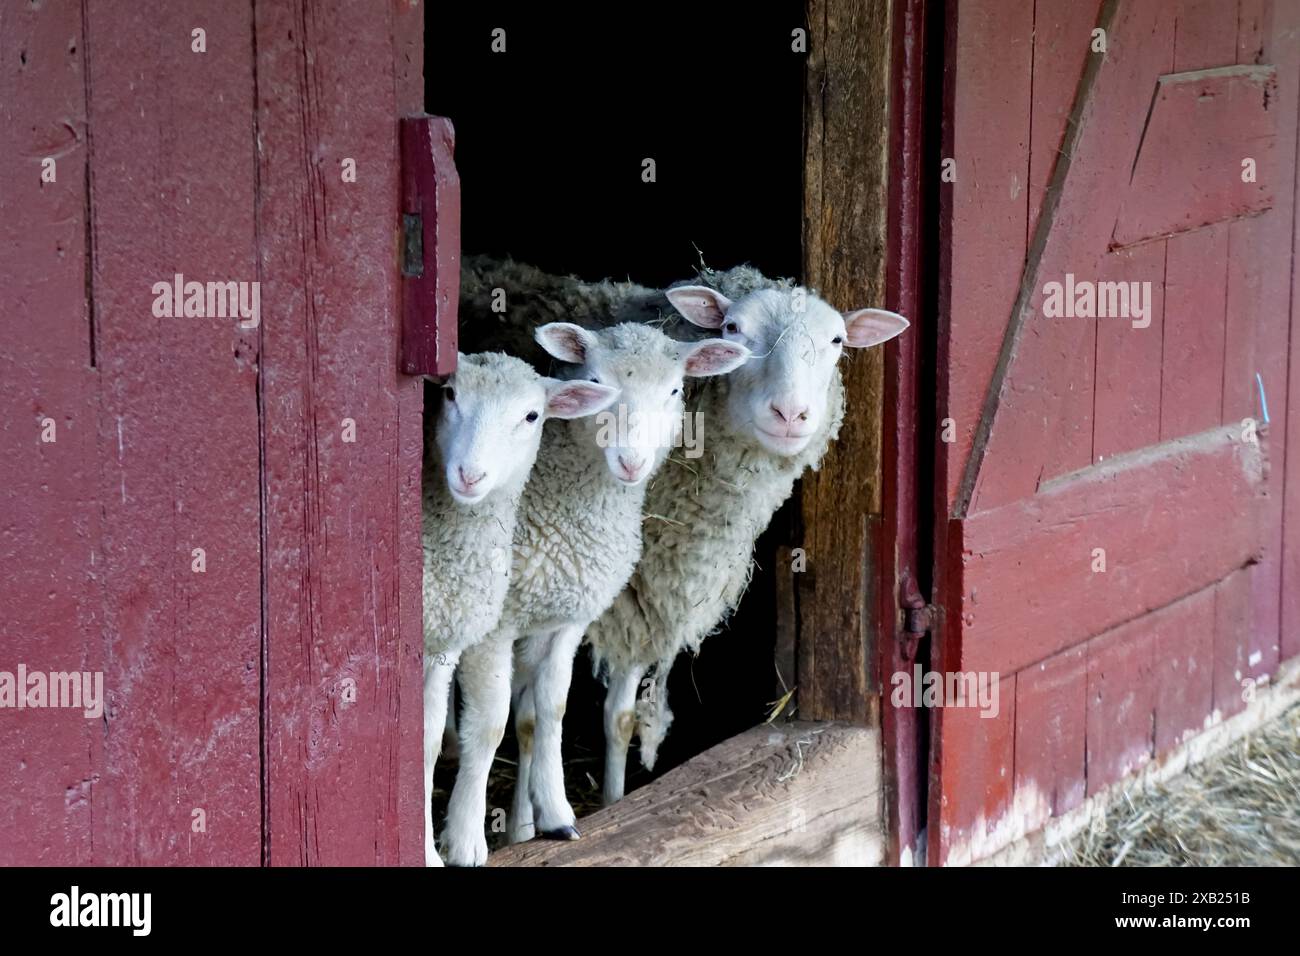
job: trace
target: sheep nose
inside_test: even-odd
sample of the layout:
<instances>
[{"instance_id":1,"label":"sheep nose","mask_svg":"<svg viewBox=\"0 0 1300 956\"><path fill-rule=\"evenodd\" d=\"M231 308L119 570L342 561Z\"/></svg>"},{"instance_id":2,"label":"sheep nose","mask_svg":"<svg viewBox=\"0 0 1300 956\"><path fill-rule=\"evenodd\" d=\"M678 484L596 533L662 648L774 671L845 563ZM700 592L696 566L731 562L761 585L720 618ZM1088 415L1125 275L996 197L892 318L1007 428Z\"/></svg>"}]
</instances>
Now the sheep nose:
<instances>
[{"instance_id":1,"label":"sheep nose","mask_svg":"<svg viewBox=\"0 0 1300 956\"><path fill-rule=\"evenodd\" d=\"M807 406L790 400L786 400L779 403L773 401L769 407L779 420L788 424L797 421L807 421L809 410Z\"/></svg>"},{"instance_id":2,"label":"sheep nose","mask_svg":"<svg viewBox=\"0 0 1300 956\"><path fill-rule=\"evenodd\" d=\"M486 473L481 471L476 474L471 473L467 473L464 467L458 467L458 474L463 486L468 489L479 483L484 478Z\"/></svg>"},{"instance_id":3,"label":"sheep nose","mask_svg":"<svg viewBox=\"0 0 1300 956\"><path fill-rule=\"evenodd\" d=\"M632 455L620 455L617 460L626 477L631 478L639 474L644 465L644 458Z\"/></svg>"}]
</instances>

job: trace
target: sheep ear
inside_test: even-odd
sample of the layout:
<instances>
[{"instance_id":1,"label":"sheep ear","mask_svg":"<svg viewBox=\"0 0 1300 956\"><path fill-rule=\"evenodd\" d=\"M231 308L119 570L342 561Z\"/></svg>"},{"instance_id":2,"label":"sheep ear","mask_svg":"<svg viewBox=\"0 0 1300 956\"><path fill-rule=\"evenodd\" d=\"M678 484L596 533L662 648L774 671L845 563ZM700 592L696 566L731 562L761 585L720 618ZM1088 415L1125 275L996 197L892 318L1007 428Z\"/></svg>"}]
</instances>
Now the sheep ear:
<instances>
[{"instance_id":1,"label":"sheep ear","mask_svg":"<svg viewBox=\"0 0 1300 956\"><path fill-rule=\"evenodd\" d=\"M859 309L843 315L846 325L846 344L852 347L863 348L878 345L899 335L909 327L909 321L896 313L878 309Z\"/></svg>"},{"instance_id":2,"label":"sheep ear","mask_svg":"<svg viewBox=\"0 0 1300 956\"><path fill-rule=\"evenodd\" d=\"M686 349L684 359L686 375L695 377L725 374L732 371L747 361L751 354L749 349L741 344L721 339L708 339Z\"/></svg>"},{"instance_id":3,"label":"sheep ear","mask_svg":"<svg viewBox=\"0 0 1300 956\"><path fill-rule=\"evenodd\" d=\"M606 385L584 381L561 381L553 379L546 379L546 417L550 418L571 419L583 417L596 413L609 406L618 395L618 389Z\"/></svg>"},{"instance_id":4,"label":"sheep ear","mask_svg":"<svg viewBox=\"0 0 1300 956\"><path fill-rule=\"evenodd\" d=\"M596 338L592 333L572 323L554 322L539 327L535 334L536 341L552 356L563 361L579 364L585 363L589 351L596 345Z\"/></svg>"},{"instance_id":5,"label":"sheep ear","mask_svg":"<svg viewBox=\"0 0 1300 956\"><path fill-rule=\"evenodd\" d=\"M705 286L677 286L666 291L666 297L678 312L690 322L702 328L713 329L720 328L724 321L726 313L732 306L732 301L718 292Z\"/></svg>"}]
</instances>

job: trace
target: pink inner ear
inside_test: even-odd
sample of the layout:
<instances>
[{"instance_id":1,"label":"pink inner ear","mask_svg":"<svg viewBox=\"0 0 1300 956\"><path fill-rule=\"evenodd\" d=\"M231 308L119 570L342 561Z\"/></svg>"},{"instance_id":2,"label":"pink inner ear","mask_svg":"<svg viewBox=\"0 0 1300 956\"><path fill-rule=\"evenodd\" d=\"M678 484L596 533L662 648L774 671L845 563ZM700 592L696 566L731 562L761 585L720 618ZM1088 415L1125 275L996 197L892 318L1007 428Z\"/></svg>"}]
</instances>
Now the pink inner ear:
<instances>
[{"instance_id":1,"label":"pink inner ear","mask_svg":"<svg viewBox=\"0 0 1300 956\"><path fill-rule=\"evenodd\" d=\"M708 343L696 347L687 358L685 365L686 374L692 376L705 376L717 374L734 369L747 357L747 350L731 343L720 342Z\"/></svg>"},{"instance_id":2,"label":"pink inner ear","mask_svg":"<svg viewBox=\"0 0 1300 956\"><path fill-rule=\"evenodd\" d=\"M721 326L732 303L729 299L714 290L701 286L686 286L668 290L666 294L669 301L687 320L700 327L713 329Z\"/></svg>"},{"instance_id":3,"label":"pink inner ear","mask_svg":"<svg viewBox=\"0 0 1300 956\"><path fill-rule=\"evenodd\" d=\"M547 401L547 411L550 416L563 418L578 417L595 412L606 405L614 395L614 390L586 382L570 382L553 391Z\"/></svg>"},{"instance_id":4,"label":"pink inner ear","mask_svg":"<svg viewBox=\"0 0 1300 956\"><path fill-rule=\"evenodd\" d=\"M537 331L537 338L549 354L564 361L580 363L586 360L586 341L581 331L575 327L553 324L549 326L544 326Z\"/></svg>"},{"instance_id":5,"label":"pink inner ear","mask_svg":"<svg viewBox=\"0 0 1300 956\"><path fill-rule=\"evenodd\" d=\"M895 313L878 309L861 309L845 314L846 332L846 344L852 347L860 348L869 347L883 343L899 335L909 327L909 321Z\"/></svg>"}]
</instances>

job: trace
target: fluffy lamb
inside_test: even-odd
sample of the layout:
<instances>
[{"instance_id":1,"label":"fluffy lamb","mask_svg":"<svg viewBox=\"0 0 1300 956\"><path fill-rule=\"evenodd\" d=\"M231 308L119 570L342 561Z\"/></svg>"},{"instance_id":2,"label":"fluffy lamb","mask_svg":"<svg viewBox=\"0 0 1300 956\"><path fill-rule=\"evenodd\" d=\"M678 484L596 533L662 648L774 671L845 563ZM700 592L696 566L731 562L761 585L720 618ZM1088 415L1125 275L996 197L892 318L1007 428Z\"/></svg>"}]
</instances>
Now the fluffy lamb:
<instances>
[{"instance_id":1,"label":"fluffy lamb","mask_svg":"<svg viewBox=\"0 0 1300 956\"><path fill-rule=\"evenodd\" d=\"M534 829L556 836L576 838L574 813L565 796L561 757L561 727L574 656L586 629L624 587L640 555L645 481L665 459L672 440L671 425L681 425L683 377L722 374L738 366L749 356L746 346L716 338L696 343L679 343L646 324L623 324L592 332L569 323L551 323L537 330L537 340L551 356L573 365L571 377L617 388L617 411L548 429L518 510L510 584L500 619L490 635L462 655L459 672L462 706L459 733L460 767L449 805L442 846L448 863L480 866L488 856L484 828L487 776L509 712L513 656L517 735L520 743L519 781L511 822L512 833L531 836ZM667 442L660 426L670 424Z\"/></svg>"},{"instance_id":2,"label":"fluffy lamb","mask_svg":"<svg viewBox=\"0 0 1300 956\"><path fill-rule=\"evenodd\" d=\"M509 582L511 542L520 498L540 445L545 419L587 416L609 404L618 394L612 387L544 378L520 359L492 353L458 357L458 369L445 384L434 443L427 443L422 493L424 666L425 864L441 865L434 842L430 803L434 770L442 740L452 676L462 651L487 635L498 622Z\"/></svg>"},{"instance_id":3,"label":"fluffy lamb","mask_svg":"<svg viewBox=\"0 0 1300 956\"><path fill-rule=\"evenodd\" d=\"M702 284L679 285L662 292L629 283L593 282L550 276L515 263L476 259L467 262L463 282L472 311L489 310L492 289L505 288L511 307L506 316L496 315L493 338L518 340L517 325L534 322L561 309L578 323L598 325L605 314L628 320L659 323L668 333L688 339L702 334L696 327L722 330L724 339L747 345L754 355L739 372L707 383L691 396L687 410L700 413L708 429L701 458L689 462L672 457L647 491L644 551L628 586L586 633L596 666L606 676L604 800L611 803L623 795L627 749L634 734L640 737L642 762L651 768L671 721L665 688L671 664L682 650L697 652L701 642L735 610L751 576L753 545L806 467L816 468L840 428L845 402L838 364L845 348L865 348L883 343L908 328L905 318L883 310L863 309L841 314L810 290L742 266L723 272L702 271ZM638 688L652 669L656 680L638 700Z\"/></svg>"}]
</instances>

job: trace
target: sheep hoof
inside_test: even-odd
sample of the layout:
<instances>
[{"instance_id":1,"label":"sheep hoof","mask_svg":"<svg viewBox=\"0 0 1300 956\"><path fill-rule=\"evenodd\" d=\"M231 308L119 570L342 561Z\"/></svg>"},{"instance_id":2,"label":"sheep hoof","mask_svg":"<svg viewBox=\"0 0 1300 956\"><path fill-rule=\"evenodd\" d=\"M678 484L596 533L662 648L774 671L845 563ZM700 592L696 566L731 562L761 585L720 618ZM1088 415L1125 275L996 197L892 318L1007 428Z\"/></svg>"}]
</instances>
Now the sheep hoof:
<instances>
[{"instance_id":1,"label":"sheep hoof","mask_svg":"<svg viewBox=\"0 0 1300 956\"><path fill-rule=\"evenodd\" d=\"M552 830L545 831L539 835L546 839L565 841L574 841L580 839L581 835L575 826L563 826Z\"/></svg>"}]
</instances>

